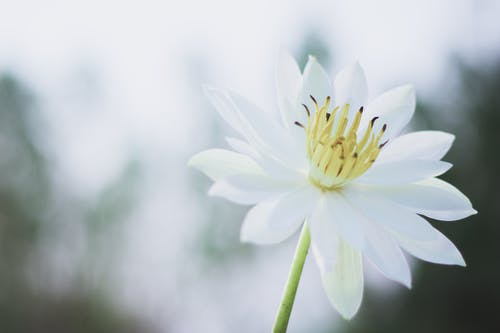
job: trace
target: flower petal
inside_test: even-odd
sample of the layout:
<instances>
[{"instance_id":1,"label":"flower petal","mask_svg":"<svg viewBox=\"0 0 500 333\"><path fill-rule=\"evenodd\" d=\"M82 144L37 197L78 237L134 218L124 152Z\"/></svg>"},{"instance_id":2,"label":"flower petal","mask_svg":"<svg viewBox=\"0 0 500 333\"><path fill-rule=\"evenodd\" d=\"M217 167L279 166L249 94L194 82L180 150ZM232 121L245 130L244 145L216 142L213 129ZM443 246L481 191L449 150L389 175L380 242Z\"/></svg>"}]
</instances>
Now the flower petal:
<instances>
[{"instance_id":1,"label":"flower petal","mask_svg":"<svg viewBox=\"0 0 500 333\"><path fill-rule=\"evenodd\" d=\"M286 194L276 200L259 203L248 212L243 223L240 237L242 242L250 242L258 244L272 244L281 242L293 234L302 224L305 218L311 214L319 199L319 191L311 186L308 185Z\"/></svg>"},{"instance_id":2,"label":"flower petal","mask_svg":"<svg viewBox=\"0 0 500 333\"><path fill-rule=\"evenodd\" d=\"M235 93L229 92L231 99L241 114L242 122L245 126L244 133L245 137L250 144L256 148L259 152L272 158L274 157L288 166L295 169L305 169L307 166L307 156L303 150L296 149L296 146L289 143L294 140L288 131L277 122L273 120L269 114L265 114L262 110L243 97Z\"/></svg>"},{"instance_id":3,"label":"flower petal","mask_svg":"<svg viewBox=\"0 0 500 333\"><path fill-rule=\"evenodd\" d=\"M413 160L417 159L422 160L440 160L449 150L454 140L454 135L439 131L419 131L400 136L389 142L381 151L377 159L377 163L384 163L390 161L402 160L407 159Z\"/></svg>"},{"instance_id":4,"label":"flower petal","mask_svg":"<svg viewBox=\"0 0 500 333\"><path fill-rule=\"evenodd\" d=\"M208 85L204 85L203 88L205 94L211 103L224 121L235 130L242 135L244 133L244 129L239 115L234 105L231 101L229 95L225 91L212 87Z\"/></svg>"},{"instance_id":5,"label":"flower petal","mask_svg":"<svg viewBox=\"0 0 500 333\"><path fill-rule=\"evenodd\" d=\"M432 228L434 235L433 239L428 241L422 241L413 239L397 232L393 232L393 235L401 247L414 256L426 261L440 264L466 266L465 262L459 251L452 242L436 229Z\"/></svg>"},{"instance_id":6,"label":"flower petal","mask_svg":"<svg viewBox=\"0 0 500 333\"><path fill-rule=\"evenodd\" d=\"M377 164L375 164L364 174L355 180L356 183L383 185L393 185L410 183L438 176L444 173L452 167L452 164L447 162L430 160L402 160Z\"/></svg>"},{"instance_id":7,"label":"flower petal","mask_svg":"<svg viewBox=\"0 0 500 333\"><path fill-rule=\"evenodd\" d=\"M379 117L379 118L374 125L374 132L377 134L384 124L387 124L387 129L382 139L385 140L393 138L408 124L414 113L416 101L414 86L409 85L405 85L389 90L381 95L368 104L360 128L360 133L364 133L364 129L367 127L369 122L375 117Z\"/></svg>"},{"instance_id":8,"label":"flower petal","mask_svg":"<svg viewBox=\"0 0 500 333\"><path fill-rule=\"evenodd\" d=\"M335 265L337 257L339 242L338 231L335 224L331 218L326 207L326 201L324 196L321 196L317 206L308 220L308 225L310 230L312 243L312 249L317 263L321 271L329 271L333 269Z\"/></svg>"},{"instance_id":9,"label":"flower petal","mask_svg":"<svg viewBox=\"0 0 500 333\"><path fill-rule=\"evenodd\" d=\"M225 137L226 141L232 149L233 149L237 152L251 157L255 159L258 155L259 156L257 151L249 144L245 141L237 138L231 137Z\"/></svg>"},{"instance_id":10,"label":"flower petal","mask_svg":"<svg viewBox=\"0 0 500 333\"><path fill-rule=\"evenodd\" d=\"M363 252L370 262L376 266L384 276L390 279L401 283L411 289L411 273L406 258L399 247L390 234L375 223L366 219L364 225L366 236L365 248Z\"/></svg>"},{"instance_id":11,"label":"flower petal","mask_svg":"<svg viewBox=\"0 0 500 333\"><path fill-rule=\"evenodd\" d=\"M343 192L346 196L351 204L370 220L387 229L417 240L427 241L432 240L435 236L434 229L426 220L415 213L408 210L384 198L373 193L370 193L361 188L352 186L344 188Z\"/></svg>"},{"instance_id":12,"label":"flower petal","mask_svg":"<svg viewBox=\"0 0 500 333\"><path fill-rule=\"evenodd\" d=\"M249 157L245 155L231 151L222 149L209 149L196 154L188 161L188 165L198 169L214 180L231 175L240 174L257 174L262 173L262 169Z\"/></svg>"},{"instance_id":13,"label":"flower petal","mask_svg":"<svg viewBox=\"0 0 500 333\"><path fill-rule=\"evenodd\" d=\"M265 113L259 108L244 98L235 93L223 91L206 86L204 88L206 94L223 119L239 133L259 154L278 161L288 168L304 169L307 165L307 161L305 153L294 146L289 144L293 139L288 131L284 128L269 115Z\"/></svg>"},{"instance_id":14,"label":"flower petal","mask_svg":"<svg viewBox=\"0 0 500 333\"><path fill-rule=\"evenodd\" d=\"M467 197L451 185L439 179L430 179L418 183L395 186L378 186L368 187L369 191L379 194L401 205L409 208L416 212L438 220L451 221L461 219L476 213Z\"/></svg>"},{"instance_id":15,"label":"flower petal","mask_svg":"<svg viewBox=\"0 0 500 333\"><path fill-rule=\"evenodd\" d=\"M354 115L360 108L360 107L365 105L368 92L367 81L363 70L358 61L341 70L336 76L334 82L334 101L336 105L342 106L346 104L350 104L349 117L348 119L353 119L352 115Z\"/></svg>"},{"instance_id":16,"label":"flower petal","mask_svg":"<svg viewBox=\"0 0 500 333\"><path fill-rule=\"evenodd\" d=\"M302 185L304 185L305 179L298 179L294 181L286 181L278 179L262 174L241 174L237 175L233 175L220 179L213 184L209 191L210 195L222 197L230 201L241 204L255 204L259 202L273 199Z\"/></svg>"},{"instance_id":17,"label":"flower petal","mask_svg":"<svg viewBox=\"0 0 500 333\"><path fill-rule=\"evenodd\" d=\"M345 319L351 319L357 312L360 306L362 300L364 283L363 276L362 258L360 252L351 247L344 241L340 239L337 261L332 271L321 271L323 286L331 303Z\"/></svg>"},{"instance_id":18,"label":"flower petal","mask_svg":"<svg viewBox=\"0 0 500 333\"><path fill-rule=\"evenodd\" d=\"M299 171L291 168L286 165L278 160L274 159L267 155L263 155L258 152L249 144L246 141L238 139L238 138L226 137L227 142L231 148L240 153L250 156L259 166L266 173L277 179L284 180L292 180L301 178L305 178L304 172Z\"/></svg>"},{"instance_id":19,"label":"flower petal","mask_svg":"<svg viewBox=\"0 0 500 333\"><path fill-rule=\"evenodd\" d=\"M341 194L334 191L325 193L326 204L331 221L326 221L335 224L339 233L349 245L359 250L362 250L364 242L363 229L361 218L359 215Z\"/></svg>"},{"instance_id":20,"label":"flower petal","mask_svg":"<svg viewBox=\"0 0 500 333\"><path fill-rule=\"evenodd\" d=\"M299 94L302 83L302 74L294 58L288 53L280 49L276 69L276 81L278 101L283 122L286 127L291 127L295 121L305 120L303 119L305 115L304 111L301 115L297 115L297 107Z\"/></svg>"},{"instance_id":21,"label":"flower petal","mask_svg":"<svg viewBox=\"0 0 500 333\"><path fill-rule=\"evenodd\" d=\"M310 94L321 104L325 101L327 96L331 96L333 92L331 85L330 80L326 72L323 68L317 61L315 57L309 55L308 61L305 67L303 75L303 83L301 97L301 102L307 105L311 103ZM314 110L310 108L312 112Z\"/></svg>"}]
</instances>

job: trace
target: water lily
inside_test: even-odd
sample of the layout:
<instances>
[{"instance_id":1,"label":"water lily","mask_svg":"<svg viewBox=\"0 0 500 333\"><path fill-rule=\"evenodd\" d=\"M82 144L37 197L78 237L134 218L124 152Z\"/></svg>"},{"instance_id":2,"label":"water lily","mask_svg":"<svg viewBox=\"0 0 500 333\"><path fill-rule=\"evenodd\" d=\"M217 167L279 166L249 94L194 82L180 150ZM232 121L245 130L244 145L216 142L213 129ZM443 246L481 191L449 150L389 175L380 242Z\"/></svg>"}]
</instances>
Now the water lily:
<instances>
[{"instance_id":1,"label":"water lily","mask_svg":"<svg viewBox=\"0 0 500 333\"><path fill-rule=\"evenodd\" d=\"M453 143L454 135L439 131L423 131L400 135L415 112L415 90L410 84L396 87L369 101L365 73L357 61L339 72L332 83L325 71L314 57L310 57L302 73L292 57L283 52L279 58L276 74L279 114L261 109L234 92L205 87L206 94L220 115L234 129L236 136L226 137L230 149L210 149L194 155L189 162L215 181L209 193L239 204L254 205L245 217L241 230L241 241L259 244L274 244L289 238L303 226L296 257L303 261L310 244L320 271L323 286L331 303L344 318L352 318L360 308L363 292L363 257L374 265L384 276L411 288L411 273L403 251L423 260L441 264L466 266L464 260L452 242L421 216L450 222L476 213L467 197L452 185L437 178L453 165L441 160Z\"/></svg>"}]
</instances>

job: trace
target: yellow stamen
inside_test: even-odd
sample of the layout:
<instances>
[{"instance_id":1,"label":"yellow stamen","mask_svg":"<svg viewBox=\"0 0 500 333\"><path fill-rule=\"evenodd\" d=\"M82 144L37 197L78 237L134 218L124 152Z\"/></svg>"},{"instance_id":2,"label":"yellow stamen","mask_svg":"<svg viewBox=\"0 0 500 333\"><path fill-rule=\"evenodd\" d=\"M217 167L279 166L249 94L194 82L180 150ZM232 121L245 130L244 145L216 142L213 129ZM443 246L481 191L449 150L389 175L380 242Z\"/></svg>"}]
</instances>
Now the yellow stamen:
<instances>
[{"instance_id":1,"label":"yellow stamen","mask_svg":"<svg viewBox=\"0 0 500 333\"><path fill-rule=\"evenodd\" d=\"M349 181L362 175L375 161L380 151L387 142L379 143L386 129L385 124L376 136L373 132L373 126L377 118L372 118L359 142L357 136L363 113L363 107L358 110L348 129L349 119L349 104L345 104L341 109L338 105L329 112L330 97L327 97L325 103L320 106L314 97L310 96L314 106L314 111L313 115L304 104L308 117L306 126L296 122L296 125L303 127L306 132L306 146L311 165L309 176L312 182L324 190L332 190L340 187ZM339 109L343 111L338 114Z\"/></svg>"}]
</instances>

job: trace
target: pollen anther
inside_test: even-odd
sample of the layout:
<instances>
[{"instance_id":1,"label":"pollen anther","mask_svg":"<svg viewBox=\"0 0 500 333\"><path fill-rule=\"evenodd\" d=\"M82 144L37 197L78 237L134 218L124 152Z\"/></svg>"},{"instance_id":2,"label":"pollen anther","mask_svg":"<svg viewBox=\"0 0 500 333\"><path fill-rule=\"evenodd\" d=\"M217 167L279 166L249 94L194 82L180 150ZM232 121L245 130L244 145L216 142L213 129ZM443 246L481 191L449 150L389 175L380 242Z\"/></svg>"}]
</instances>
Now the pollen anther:
<instances>
[{"instance_id":1,"label":"pollen anther","mask_svg":"<svg viewBox=\"0 0 500 333\"><path fill-rule=\"evenodd\" d=\"M353 119L349 119L350 104L346 104L329 109L331 98L327 97L324 104L320 106L314 97L310 96L314 106L314 113L312 114L306 105L303 105L308 115L306 127L297 121L295 124L304 128L306 133L306 141L307 153L310 160L310 168L309 177L312 182L323 190L332 190L340 187L350 180L358 177L368 170L375 161L380 151L387 142L379 143L387 127L385 123L378 133L374 133L374 124L378 117L374 117L368 124L362 136L358 139L358 132L363 114L363 106L356 112Z\"/></svg>"}]
</instances>

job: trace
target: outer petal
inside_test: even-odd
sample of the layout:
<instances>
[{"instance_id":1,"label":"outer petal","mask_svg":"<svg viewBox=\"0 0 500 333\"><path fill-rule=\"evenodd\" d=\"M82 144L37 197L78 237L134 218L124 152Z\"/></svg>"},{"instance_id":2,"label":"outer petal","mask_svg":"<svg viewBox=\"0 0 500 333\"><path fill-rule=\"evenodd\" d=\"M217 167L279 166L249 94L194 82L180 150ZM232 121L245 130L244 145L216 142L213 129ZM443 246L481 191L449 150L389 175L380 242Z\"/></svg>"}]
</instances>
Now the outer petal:
<instances>
[{"instance_id":1,"label":"outer petal","mask_svg":"<svg viewBox=\"0 0 500 333\"><path fill-rule=\"evenodd\" d=\"M295 181L285 181L273 178L267 175L259 174L240 174L238 175L233 175L220 179L214 183L209 192L210 195L219 196L236 203L243 204L254 204L275 198L284 193L289 192L305 184L305 179L298 179Z\"/></svg>"},{"instance_id":2,"label":"outer petal","mask_svg":"<svg viewBox=\"0 0 500 333\"><path fill-rule=\"evenodd\" d=\"M390 185L405 184L427 179L438 176L444 173L452 167L452 164L447 162L430 160L401 160L373 165L367 172L355 180L356 183L382 185Z\"/></svg>"},{"instance_id":3,"label":"outer petal","mask_svg":"<svg viewBox=\"0 0 500 333\"><path fill-rule=\"evenodd\" d=\"M426 261L441 264L465 266L465 262L462 256L458 250L450 240L437 230L433 228L434 235L433 239L429 241L421 241L413 239L401 234L393 232L393 234L398 243L408 252L414 256Z\"/></svg>"},{"instance_id":4,"label":"outer petal","mask_svg":"<svg viewBox=\"0 0 500 333\"><path fill-rule=\"evenodd\" d=\"M349 245L359 250L363 250L364 240L362 218L345 199L342 195L336 192L330 192L325 194L326 203L330 219L329 223L335 224L340 234Z\"/></svg>"},{"instance_id":5,"label":"outer petal","mask_svg":"<svg viewBox=\"0 0 500 333\"><path fill-rule=\"evenodd\" d=\"M358 61L352 64L346 67L337 74L334 81L334 101L336 105L342 106L345 104L350 104L349 120L354 118L352 116L358 111L360 107L365 105L368 92L367 81L363 70Z\"/></svg>"},{"instance_id":6,"label":"outer petal","mask_svg":"<svg viewBox=\"0 0 500 333\"><path fill-rule=\"evenodd\" d=\"M375 223L371 221L360 211L354 207L340 195L345 205L344 211L349 211L349 216L344 216L346 223L354 223L364 230L357 231L364 234L363 254L388 278L399 282L409 287L411 284L411 274L406 260L399 247L396 242L392 239L388 233Z\"/></svg>"},{"instance_id":7,"label":"outer petal","mask_svg":"<svg viewBox=\"0 0 500 333\"><path fill-rule=\"evenodd\" d=\"M240 237L242 242L252 242L258 244L272 244L281 242L293 234L302 224L305 218L309 216L312 212L319 199L320 194L319 191L311 186L308 185L286 194L275 200L261 203L257 205L249 211L243 223Z\"/></svg>"},{"instance_id":8,"label":"outer petal","mask_svg":"<svg viewBox=\"0 0 500 333\"><path fill-rule=\"evenodd\" d=\"M307 165L307 159L304 151L297 149L295 145L289 144L293 139L289 132L283 127L272 119L269 114L266 114L256 106L238 94L230 93L231 99L241 114L242 122L245 126L244 134L247 140L262 153L270 157L274 157L290 167L296 169L305 169Z\"/></svg>"},{"instance_id":9,"label":"outer petal","mask_svg":"<svg viewBox=\"0 0 500 333\"><path fill-rule=\"evenodd\" d=\"M245 141L237 138L231 137L225 137L226 141L232 149L233 149L237 152L251 157L254 159L259 156L258 152L249 144Z\"/></svg>"},{"instance_id":10,"label":"outer petal","mask_svg":"<svg viewBox=\"0 0 500 333\"><path fill-rule=\"evenodd\" d=\"M359 308L362 300L364 283L363 276L362 258L360 252L354 249L341 239L340 241L337 261L333 270L321 272L323 285L329 299L332 304L345 319L350 319L355 315Z\"/></svg>"},{"instance_id":11,"label":"outer petal","mask_svg":"<svg viewBox=\"0 0 500 333\"><path fill-rule=\"evenodd\" d=\"M281 50L279 54L276 69L276 81L278 101L283 122L286 127L291 127L295 121L300 120L299 116L304 116L304 114L300 115L297 114L297 108L299 94L302 83L302 75L296 62L290 54L282 50Z\"/></svg>"},{"instance_id":12,"label":"outer petal","mask_svg":"<svg viewBox=\"0 0 500 333\"><path fill-rule=\"evenodd\" d=\"M431 179L417 183L404 185L387 187L383 186L376 186L368 188L370 192L376 193L385 197L420 214L439 220L451 221L461 219L476 213L467 197L451 185L439 179Z\"/></svg>"},{"instance_id":13,"label":"outer petal","mask_svg":"<svg viewBox=\"0 0 500 333\"><path fill-rule=\"evenodd\" d=\"M253 104L242 97L234 93L228 93L211 87L205 86L205 92L223 119L231 126L262 156L279 161L284 167L302 169L307 165L306 157L304 153L289 144L292 136L281 125Z\"/></svg>"},{"instance_id":14,"label":"outer petal","mask_svg":"<svg viewBox=\"0 0 500 333\"><path fill-rule=\"evenodd\" d=\"M331 85L330 80L326 72L323 68L317 61L315 57L310 56L304 70L303 77L303 84L301 96L301 103L308 104L310 105L311 101L309 96L312 95L320 104L324 102L327 96L331 96L333 92Z\"/></svg>"},{"instance_id":15,"label":"outer petal","mask_svg":"<svg viewBox=\"0 0 500 333\"><path fill-rule=\"evenodd\" d=\"M418 159L427 160L440 160L449 150L454 140L454 135L439 131L419 131L400 136L389 142L381 151L377 159L377 163L384 163L390 161L403 160L407 159L412 160Z\"/></svg>"},{"instance_id":16,"label":"outer petal","mask_svg":"<svg viewBox=\"0 0 500 333\"><path fill-rule=\"evenodd\" d=\"M339 244L339 234L335 224L332 219L327 209L327 204L324 196L322 196L308 221L312 242L312 249L314 253L316 261L321 271L329 271L333 269L336 263Z\"/></svg>"},{"instance_id":17,"label":"outer petal","mask_svg":"<svg viewBox=\"0 0 500 333\"><path fill-rule=\"evenodd\" d=\"M375 122L374 129L377 134L384 124L387 124L387 129L382 140L394 138L408 123L412 117L415 109L416 100L414 87L410 85L405 85L390 90L384 93L375 99L367 106L363 121L360 127L361 133L363 133L370 120L375 117L381 118Z\"/></svg>"},{"instance_id":18,"label":"outer petal","mask_svg":"<svg viewBox=\"0 0 500 333\"><path fill-rule=\"evenodd\" d=\"M305 178L305 173L291 168L280 161L270 157L269 155L261 154L249 144L246 141L235 138L230 137L226 137L226 140L230 146L232 148L236 151L249 156L262 168L264 172L272 176L277 179L286 180L292 180L300 178Z\"/></svg>"},{"instance_id":19,"label":"outer petal","mask_svg":"<svg viewBox=\"0 0 500 333\"><path fill-rule=\"evenodd\" d=\"M203 88L205 94L221 117L226 123L239 133L243 134L245 131L238 112L235 108L228 95L225 91L206 85Z\"/></svg>"},{"instance_id":20,"label":"outer petal","mask_svg":"<svg viewBox=\"0 0 500 333\"><path fill-rule=\"evenodd\" d=\"M401 283L411 289L411 272L405 257L398 245L390 234L375 223L366 219L364 224L366 235L366 241L365 248L363 252L366 257L380 270L383 275L390 279Z\"/></svg>"},{"instance_id":21,"label":"outer petal","mask_svg":"<svg viewBox=\"0 0 500 333\"><path fill-rule=\"evenodd\" d=\"M257 163L247 156L242 154L227 150L221 149L209 149L194 155L188 162L188 165L198 169L214 180L231 175L240 174L258 174L262 173L262 169L257 164Z\"/></svg>"},{"instance_id":22,"label":"outer petal","mask_svg":"<svg viewBox=\"0 0 500 333\"><path fill-rule=\"evenodd\" d=\"M423 241L430 241L436 236L433 228L425 219L414 213L384 198L365 192L361 189L350 187L343 190L350 203L372 221L386 229L391 230L412 239Z\"/></svg>"}]
</instances>

